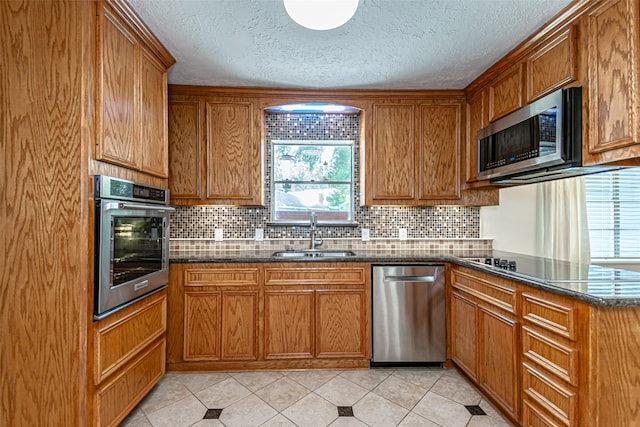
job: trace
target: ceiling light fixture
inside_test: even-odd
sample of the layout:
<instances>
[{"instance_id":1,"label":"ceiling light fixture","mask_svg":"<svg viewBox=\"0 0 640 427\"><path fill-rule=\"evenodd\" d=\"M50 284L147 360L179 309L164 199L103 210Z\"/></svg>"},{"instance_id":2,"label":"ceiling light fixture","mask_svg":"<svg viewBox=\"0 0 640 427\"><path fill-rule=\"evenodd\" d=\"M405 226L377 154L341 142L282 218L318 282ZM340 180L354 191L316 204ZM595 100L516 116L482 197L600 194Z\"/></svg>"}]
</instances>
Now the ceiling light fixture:
<instances>
[{"instance_id":1,"label":"ceiling light fixture","mask_svg":"<svg viewBox=\"0 0 640 427\"><path fill-rule=\"evenodd\" d=\"M295 22L304 27L315 30L327 30L336 28L344 24L352 18L355 13L358 6L359 0L283 0L285 8L288 14Z\"/></svg>"}]
</instances>

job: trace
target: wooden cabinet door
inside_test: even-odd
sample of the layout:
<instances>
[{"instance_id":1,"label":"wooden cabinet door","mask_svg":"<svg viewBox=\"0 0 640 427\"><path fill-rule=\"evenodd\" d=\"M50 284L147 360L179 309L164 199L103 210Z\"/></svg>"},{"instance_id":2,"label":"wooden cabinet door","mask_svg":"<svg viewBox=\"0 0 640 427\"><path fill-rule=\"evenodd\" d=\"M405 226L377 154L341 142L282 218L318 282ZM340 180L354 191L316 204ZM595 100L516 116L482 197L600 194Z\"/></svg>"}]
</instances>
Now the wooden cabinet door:
<instances>
[{"instance_id":1,"label":"wooden cabinet door","mask_svg":"<svg viewBox=\"0 0 640 427\"><path fill-rule=\"evenodd\" d=\"M366 344L366 330L367 326L365 312L367 308L364 290L317 290L316 295L316 357L323 358L365 357L367 353Z\"/></svg>"},{"instance_id":2,"label":"wooden cabinet door","mask_svg":"<svg viewBox=\"0 0 640 427\"><path fill-rule=\"evenodd\" d=\"M451 296L451 323L452 331L451 346L452 358L472 379L476 380L477 376L477 304L454 291Z\"/></svg>"},{"instance_id":3,"label":"wooden cabinet door","mask_svg":"<svg viewBox=\"0 0 640 427\"><path fill-rule=\"evenodd\" d=\"M221 324L221 306L222 296L220 291L196 291L192 292L185 292L184 297L184 330L183 359L186 361L209 361L220 360Z\"/></svg>"},{"instance_id":4,"label":"wooden cabinet door","mask_svg":"<svg viewBox=\"0 0 640 427\"><path fill-rule=\"evenodd\" d=\"M375 104L373 108L373 130L372 153L368 154L367 169L365 173L366 194L371 194L370 200L414 200L415 196L415 132L414 128L415 116L415 106L411 104Z\"/></svg>"},{"instance_id":5,"label":"wooden cabinet door","mask_svg":"<svg viewBox=\"0 0 640 427\"><path fill-rule=\"evenodd\" d=\"M97 128L96 155L97 159L136 169L138 156L136 149L139 137L137 125L139 121L139 104L138 100L140 56L139 52L140 46L135 37L127 28L111 11L100 4L98 23L99 28L98 53L99 66L98 85Z\"/></svg>"},{"instance_id":6,"label":"wooden cabinet door","mask_svg":"<svg viewBox=\"0 0 640 427\"><path fill-rule=\"evenodd\" d=\"M140 163L141 171L164 178L168 176L167 104L167 70L148 50L143 48L141 58L141 118L140 122L141 136L139 143L141 151Z\"/></svg>"},{"instance_id":7,"label":"wooden cabinet door","mask_svg":"<svg viewBox=\"0 0 640 427\"><path fill-rule=\"evenodd\" d=\"M511 415L514 419L518 419L519 402L520 398L519 393L518 355L520 351L518 339L518 326L517 322L480 304L478 314L478 383L502 408L506 412Z\"/></svg>"},{"instance_id":8,"label":"wooden cabinet door","mask_svg":"<svg viewBox=\"0 0 640 427\"><path fill-rule=\"evenodd\" d=\"M523 65L519 64L511 68L504 73L497 79L489 85L489 121L493 121L523 106L523 91L524 87L523 72Z\"/></svg>"},{"instance_id":9,"label":"wooden cabinet door","mask_svg":"<svg viewBox=\"0 0 640 427\"><path fill-rule=\"evenodd\" d=\"M612 0L602 2L601 6L590 13L588 19L589 27L589 92L589 112L588 151L592 154L603 154L602 161L613 161L640 156L640 116L638 81L640 48L639 43L640 7L637 0ZM603 153L611 150L619 150L614 153Z\"/></svg>"},{"instance_id":10,"label":"wooden cabinet door","mask_svg":"<svg viewBox=\"0 0 640 427\"><path fill-rule=\"evenodd\" d=\"M217 102L206 102L206 148L207 152L206 179L206 198L239 205L261 205L261 154L260 145L255 135L254 105L248 102L235 102L231 103Z\"/></svg>"},{"instance_id":11,"label":"wooden cabinet door","mask_svg":"<svg viewBox=\"0 0 640 427\"><path fill-rule=\"evenodd\" d=\"M576 26L570 26L558 36L538 47L534 53L526 59L527 95L526 103L529 103L553 91L561 88L565 85L577 79L576 34Z\"/></svg>"},{"instance_id":12,"label":"wooden cabinet door","mask_svg":"<svg viewBox=\"0 0 640 427\"><path fill-rule=\"evenodd\" d=\"M169 142L169 186L171 199L202 199L203 152L202 148L201 103L197 101L169 101L169 124L168 128Z\"/></svg>"},{"instance_id":13,"label":"wooden cabinet door","mask_svg":"<svg viewBox=\"0 0 640 427\"><path fill-rule=\"evenodd\" d=\"M424 104L419 106L419 137L416 145L418 150L417 163L419 189L418 200L460 199L460 156L461 122L461 104Z\"/></svg>"},{"instance_id":14,"label":"wooden cabinet door","mask_svg":"<svg viewBox=\"0 0 640 427\"><path fill-rule=\"evenodd\" d=\"M299 359L313 358L314 352L314 290L272 290L264 292L264 337L265 359Z\"/></svg>"},{"instance_id":15,"label":"wooden cabinet door","mask_svg":"<svg viewBox=\"0 0 640 427\"><path fill-rule=\"evenodd\" d=\"M258 291L223 291L222 296L221 343L221 360L256 360L258 356Z\"/></svg>"},{"instance_id":16,"label":"wooden cabinet door","mask_svg":"<svg viewBox=\"0 0 640 427\"><path fill-rule=\"evenodd\" d=\"M488 124L487 91L483 89L472 96L467 103L467 112L466 116L467 124L466 153L466 183L472 183L477 181L478 165L478 153L477 132Z\"/></svg>"}]
</instances>

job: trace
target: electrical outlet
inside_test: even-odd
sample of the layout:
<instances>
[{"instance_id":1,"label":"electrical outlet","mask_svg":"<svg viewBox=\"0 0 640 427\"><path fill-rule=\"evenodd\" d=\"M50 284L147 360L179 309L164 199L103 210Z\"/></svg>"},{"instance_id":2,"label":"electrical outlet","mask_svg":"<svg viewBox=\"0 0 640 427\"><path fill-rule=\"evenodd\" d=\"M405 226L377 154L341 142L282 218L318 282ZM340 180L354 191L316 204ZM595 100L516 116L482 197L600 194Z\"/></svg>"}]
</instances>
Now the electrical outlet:
<instances>
[{"instance_id":1,"label":"electrical outlet","mask_svg":"<svg viewBox=\"0 0 640 427\"><path fill-rule=\"evenodd\" d=\"M369 241L370 239L370 230L365 228L361 229L361 240L364 241Z\"/></svg>"},{"instance_id":2,"label":"electrical outlet","mask_svg":"<svg viewBox=\"0 0 640 427\"><path fill-rule=\"evenodd\" d=\"M408 238L407 229L405 228L399 228L399 240L407 240Z\"/></svg>"},{"instance_id":3,"label":"electrical outlet","mask_svg":"<svg viewBox=\"0 0 640 427\"><path fill-rule=\"evenodd\" d=\"M264 229L260 228L256 228L255 231L255 240L258 241L263 241L264 239Z\"/></svg>"},{"instance_id":4,"label":"electrical outlet","mask_svg":"<svg viewBox=\"0 0 640 427\"><path fill-rule=\"evenodd\" d=\"M214 232L214 240L217 241L222 241L224 240L224 236L223 229L215 229Z\"/></svg>"}]
</instances>

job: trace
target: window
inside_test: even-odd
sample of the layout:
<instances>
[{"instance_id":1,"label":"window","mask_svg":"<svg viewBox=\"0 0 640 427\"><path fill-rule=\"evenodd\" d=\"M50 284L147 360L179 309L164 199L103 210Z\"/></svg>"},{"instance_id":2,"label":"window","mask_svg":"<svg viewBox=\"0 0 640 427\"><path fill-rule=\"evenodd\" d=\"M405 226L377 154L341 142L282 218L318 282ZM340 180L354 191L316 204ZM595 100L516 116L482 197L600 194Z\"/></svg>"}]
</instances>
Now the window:
<instances>
[{"instance_id":1,"label":"window","mask_svg":"<svg viewBox=\"0 0 640 427\"><path fill-rule=\"evenodd\" d=\"M640 168L632 168L611 172L585 176L585 182L587 203L588 223L590 237L591 255L593 259L612 258L640 258Z\"/></svg>"},{"instance_id":2,"label":"window","mask_svg":"<svg viewBox=\"0 0 640 427\"><path fill-rule=\"evenodd\" d=\"M305 223L309 221L311 212L316 212L319 221L340 223L353 222L353 157L354 141L344 140L337 141L331 140L308 141L300 140L273 140L272 145L272 218L273 222L290 223Z\"/></svg>"}]
</instances>

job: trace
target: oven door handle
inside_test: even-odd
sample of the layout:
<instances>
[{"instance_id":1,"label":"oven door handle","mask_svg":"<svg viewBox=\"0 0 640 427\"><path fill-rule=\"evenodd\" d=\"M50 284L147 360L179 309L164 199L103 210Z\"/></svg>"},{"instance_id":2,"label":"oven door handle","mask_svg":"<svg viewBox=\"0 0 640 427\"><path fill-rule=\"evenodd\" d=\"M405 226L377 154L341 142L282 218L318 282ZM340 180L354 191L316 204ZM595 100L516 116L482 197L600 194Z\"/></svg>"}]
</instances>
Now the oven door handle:
<instances>
[{"instance_id":1,"label":"oven door handle","mask_svg":"<svg viewBox=\"0 0 640 427\"><path fill-rule=\"evenodd\" d=\"M164 206L144 204L131 203L115 202L111 202L103 205L103 211L106 211L116 209L122 209L153 210L161 212L171 212L175 211L175 208L168 206Z\"/></svg>"}]
</instances>

